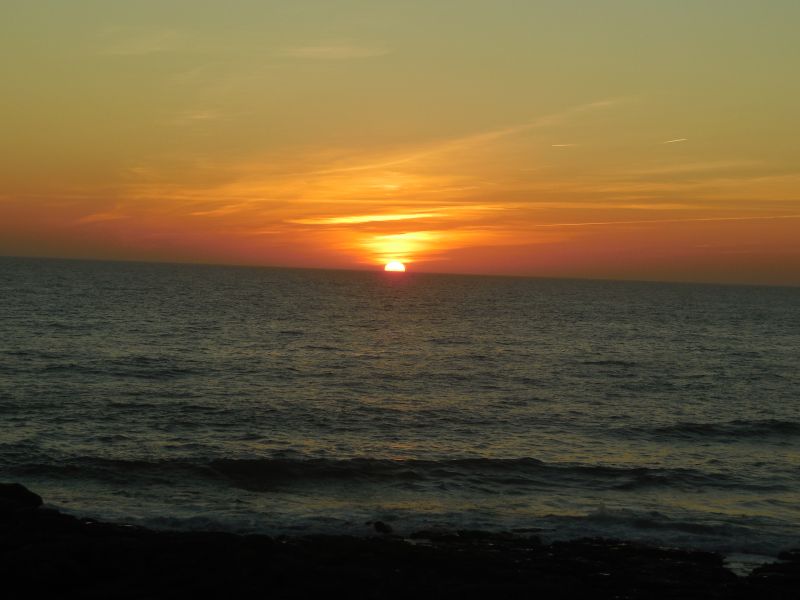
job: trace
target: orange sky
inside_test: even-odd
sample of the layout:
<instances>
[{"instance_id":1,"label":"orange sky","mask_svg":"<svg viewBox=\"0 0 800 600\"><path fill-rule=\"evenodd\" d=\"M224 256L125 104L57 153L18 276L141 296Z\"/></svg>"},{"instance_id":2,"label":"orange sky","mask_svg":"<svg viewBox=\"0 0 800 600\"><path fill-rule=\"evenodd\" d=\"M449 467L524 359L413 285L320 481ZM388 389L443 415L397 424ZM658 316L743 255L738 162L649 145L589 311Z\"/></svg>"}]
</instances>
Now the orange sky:
<instances>
[{"instance_id":1,"label":"orange sky","mask_svg":"<svg viewBox=\"0 0 800 600\"><path fill-rule=\"evenodd\" d=\"M800 46L790 24L800 16L796 3L776 1L767 15L757 2L717 3L683 9L660 4L611 1L601 11L590 2L474 2L407 5L305 2L302 10L271 2L235 1L237 11L176 0L167 6L147 0L129 7L88 0L43 11L13 0L13 19L0 26L0 44L9 72L2 107L8 127L0 144L4 159L0 172L0 254L342 268L376 268L398 259L415 271L789 284L800 285L800 126L796 61Z\"/></svg>"}]
</instances>

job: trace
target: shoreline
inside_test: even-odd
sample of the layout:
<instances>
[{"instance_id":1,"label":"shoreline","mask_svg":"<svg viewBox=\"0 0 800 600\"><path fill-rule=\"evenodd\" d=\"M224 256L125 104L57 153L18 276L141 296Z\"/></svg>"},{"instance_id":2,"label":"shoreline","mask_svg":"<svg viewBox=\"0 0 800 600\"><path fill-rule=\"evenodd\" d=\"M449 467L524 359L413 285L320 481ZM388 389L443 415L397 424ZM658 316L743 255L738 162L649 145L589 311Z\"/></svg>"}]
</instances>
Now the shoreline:
<instances>
[{"instance_id":1,"label":"shoreline","mask_svg":"<svg viewBox=\"0 0 800 600\"><path fill-rule=\"evenodd\" d=\"M444 532L420 531L405 537L395 536L385 524L375 523L377 535L360 537L341 535L288 536L246 535L232 533L161 531L76 517L42 506L42 497L18 484L0 484L0 576L7 598L21 598L37 592L60 598L161 598L192 597L209 593L232 598L261 595L283 598L301 598L334 593L360 598L412 598L514 597L529 594L549 598L795 598L800 588L800 550L783 552L780 561L758 567L746 576L738 576L725 566L721 554L655 546L634 542L598 538L546 543L534 535L470 531Z\"/></svg>"}]
</instances>

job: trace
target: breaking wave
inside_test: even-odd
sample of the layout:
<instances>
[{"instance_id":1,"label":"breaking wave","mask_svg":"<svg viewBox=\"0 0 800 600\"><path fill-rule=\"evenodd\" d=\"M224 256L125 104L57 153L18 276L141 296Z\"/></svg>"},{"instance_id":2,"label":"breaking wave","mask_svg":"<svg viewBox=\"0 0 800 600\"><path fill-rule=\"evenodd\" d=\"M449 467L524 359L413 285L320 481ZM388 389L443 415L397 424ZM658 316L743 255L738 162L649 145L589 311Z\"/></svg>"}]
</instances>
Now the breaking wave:
<instances>
[{"instance_id":1,"label":"breaking wave","mask_svg":"<svg viewBox=\"0 0 800 600\"><path fill-rule=\"evenodd\" d=\"M117 460L87 457L75 459L8 465L5 471L24 476L45 475L107 480L149 479L154 480L187 479L225 481L231 486L253 491L262 491L335 482L350 485L378 484L411 489L438 486L444 489L461 489L491 493L521 490L564 488L614 490L626 491L658 487L689 490L704 488L733 488L756 490L780 490L784 488L772 480L768 483L724 473L709 473L694 469L629 468L610 466L547 463L533 458L504 459L466 458L447 460L399 460L362 458L340 459L314 458L305 459L291 458L215 459L204 462L180 461Z\"/></svg>"}]
</instances>

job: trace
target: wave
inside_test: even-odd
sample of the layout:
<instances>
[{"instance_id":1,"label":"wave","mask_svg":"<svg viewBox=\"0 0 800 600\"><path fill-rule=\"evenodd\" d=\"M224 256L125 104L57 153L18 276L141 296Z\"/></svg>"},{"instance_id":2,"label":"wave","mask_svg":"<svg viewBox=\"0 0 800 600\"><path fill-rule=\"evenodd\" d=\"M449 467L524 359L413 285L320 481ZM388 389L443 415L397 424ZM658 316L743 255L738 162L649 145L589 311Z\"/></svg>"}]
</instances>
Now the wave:
<instances>
[{"instance_id":1,"label":"wave","mask_svg":"<svg viewBox=\"0 0 800 600\"><path fill-rule=\"evenodd\" d=\"M800 436L800 422L772 419L763 420L736 420L720 423L679 422L675 424L641 429L639 431L663 437L680 438L714 437L718 438L793 437Z\"/></svg>"},{"instance_id":2,"label":"wave","mask_svg":"<svg viewBox=\"0 0 800 600\"><path fill-rule=\"evenodd\" d=\"M639 363L633 361L629 361L616 359L606 359L604 360L587 360L581 361L581 364L590 366L613 367L622 367L631 368L639 366Z\"/></svg>"},{"instance_id":3,"label":"wave","mask_svg":"<svg viewBox=\"0 0 800 600\"><path fill-rule=\"evenodd\" d=\"M125 359L99 360L80 362L67 360L41 367L41 371L47 373L65 373L71 375L80 375L96 377L123 377L137 379L164 380L193 376L204 372L201 368L176 364L168 359L137 357L129 360Z\"/></svg>"},{"instance_id":4,"label":"wave","mask_svg":"<svg viewBox=\"0 0 800 600\"><path fill-rule=\"evenodd\" d=\"M733 488L755 490L785 490L773 481L761 482L726 473L709 473L694 469L629 468L610 466L548 463L532 458L507 459L467 458L444 460L402 460L367 458L338 459L277 457L244 459L215 459L204 462L184 460L161 461L105 459L85 457L55 461L9 464L3 471L25 476L64 476L72 478L126 480L139 479L169 482L177 478L222 482L238 488L255 491L268 491L289 488L337 484L348 485L378 485L408 489L469 490L492 494L561 488L630 491L658 487L692 490L704 488Z\"/></svg>"},{"instance_id":5,"label":"wave","mask_svg":"<svg viewBox=\"0 0 800 600\"><path fill-rule=\"evenodd\" d=\"M651 544L678 547L691 547L725 554L736 553L756 554L769 557L794 544L796 539L796 530L793 525L774 518L759 516L734 516L711 513L680 513L668 514L663 512L618 508L602 508L581 516L547 516L538 521L542 536L549 540L561 540L595 536L627 540L637 540Z\"/></svg>"}]
</instances>

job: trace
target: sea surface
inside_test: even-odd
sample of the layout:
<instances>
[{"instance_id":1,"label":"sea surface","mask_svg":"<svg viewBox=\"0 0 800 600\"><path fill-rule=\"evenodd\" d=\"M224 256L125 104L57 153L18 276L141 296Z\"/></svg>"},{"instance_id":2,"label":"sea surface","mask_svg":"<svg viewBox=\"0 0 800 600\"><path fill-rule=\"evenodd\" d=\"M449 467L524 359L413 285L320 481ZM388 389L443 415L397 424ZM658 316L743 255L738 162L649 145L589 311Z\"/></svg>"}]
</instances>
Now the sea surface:
<instances>
[{"instance_id":1,"label":"sea surface","mask_svg":"<svg viewBox=\"0 0 800 600\"><path fill-rule=\"evenodd\" d=\"M531 532L552 539L599 535L737 553L771 555L800 543L800 288L697 285L22 259L0 259L0 480L21 482L40 493L49 504L75 514L164 528L229 530L281 534L329 533L370 534L372 521L383 520L401 534L423 529L475 529Z\"/></svg>"}]
</instances>

